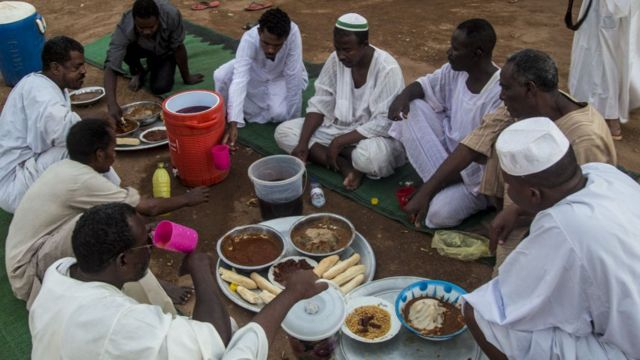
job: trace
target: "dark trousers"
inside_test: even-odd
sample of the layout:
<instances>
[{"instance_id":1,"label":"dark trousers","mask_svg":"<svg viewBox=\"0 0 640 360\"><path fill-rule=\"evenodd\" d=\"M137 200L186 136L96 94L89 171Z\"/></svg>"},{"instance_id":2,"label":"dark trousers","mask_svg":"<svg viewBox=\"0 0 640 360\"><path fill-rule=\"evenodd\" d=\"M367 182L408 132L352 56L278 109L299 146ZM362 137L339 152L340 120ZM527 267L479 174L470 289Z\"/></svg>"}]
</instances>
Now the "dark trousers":
<instances>
[{"instance_id":1,"label":"dark trousers","mask_svg":"<svg viewBox=\"0 0 640 360\"><path fill-rule=\"evenodd\" d=\"M152 52L142 48L137 43L133 42L128 45L124 61L129 67L131 75L140 75L143 84L148 71L149 75L149 86L152 93L158 95L170 92L174 84L174 80L176 65L175 53L173 52L160 56L157 55ZM146 58L147 66L146 71L141 63L141 58Z\"/></svg>"}]
</instances>

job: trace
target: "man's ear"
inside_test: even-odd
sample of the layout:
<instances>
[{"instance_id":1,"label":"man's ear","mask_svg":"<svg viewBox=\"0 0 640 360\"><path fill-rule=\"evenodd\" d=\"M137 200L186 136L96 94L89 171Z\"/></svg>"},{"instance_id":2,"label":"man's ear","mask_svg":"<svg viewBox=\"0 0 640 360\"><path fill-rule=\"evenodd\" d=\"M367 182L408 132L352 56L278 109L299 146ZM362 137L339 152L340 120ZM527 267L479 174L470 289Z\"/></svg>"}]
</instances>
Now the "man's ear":
<instances>
[{"instance_id":1,"label":"man's ear","mask_svg":"<svg viewBox=\"0 0 640 360\"><path fill-rule=\"evenodd\" d=\"M116 259L116 263L118 267L118 268L126 266L128 263L127 259L126 258L126 254L123 252L118 255Z\"/></svg>"},{"instance_id":2,"label":"man's ear","mask_svg":"<svg viewBox=\"0 0 640 360\"><path fill-rule=\"evenodd\" d=\"M96 162L102 162L106 157L106 151L103 149L97 149L94 154Z\"/></svg>"},{"instance_id":3,"label":"man's ear","mask_svg":"<svg viewBox=\"0 0 640 360\"><path fill-rule=\"evenodd\" d=\"M481 49L483 48L477 47L474 51L473 55L479 58L482 58L484 53L485 52Z\"/></svg>"},{"instance_id":4,"label":"man's ear","mask_svg":"<svg viewBox=\"0 0 640 360\"><path fill-rule=\"evenodd\" d=\"M542 193L539 188L534 188L530 187L529 190L529 194L531 203L536 205L540 205L542 202Z\"/></svg>"},{"instance_id":5,"label":"man's ear","mask_svg":"<svg viewBox=\"0 0 640 360\"><path fill-rule=\"evenodd\" d=\"M62 71L62 67L59 63L55 62L51 62L49 65L50 72L55 75L59 75Z\"/></svg>"},{"instance_id":6,"label":"man's ear","mask_svg":"<svg viewBox=\"0 0 640 360\"><path fill-rule=\"evenodd\" d=\"M527 95L531 96L535 96L537 92L537 85L532 81L527 81L525 84L526 91Z\"/></svg>"}]
</instances>

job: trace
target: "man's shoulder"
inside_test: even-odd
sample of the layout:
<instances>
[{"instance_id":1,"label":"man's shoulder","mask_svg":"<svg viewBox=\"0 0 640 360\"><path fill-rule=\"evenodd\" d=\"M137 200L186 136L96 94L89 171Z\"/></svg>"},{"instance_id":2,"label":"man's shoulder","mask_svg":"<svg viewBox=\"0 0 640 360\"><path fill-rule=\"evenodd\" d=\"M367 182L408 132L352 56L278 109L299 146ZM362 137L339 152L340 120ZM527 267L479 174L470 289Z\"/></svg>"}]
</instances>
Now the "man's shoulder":
<instances>
[{"instance_id":1,"label":"man's shoulder","mask_svg":"<svg viewBox=\"0 0 640 360\"><path fill-rule=\"evenodd\" d=\"M377 62L384 67L389 68L400 68L400 66L396 59L388 52L382 49L375 47L373 47L375 51L374 54L376 57Z\"/></svg>"},{"instance_id":2,"label":"man's shoulder","mask_svg":"<svg viewBox=\"0 0 640 360\"><path fill-rule=\"evenodd\" d=\"M169 26L173 26L178 25L182 23L181 18L181 14L179 10L172 4L167 1L163 0L155 0L160 12L160 16L162 20L166 21Z\"/></svg>"}]
</instances>

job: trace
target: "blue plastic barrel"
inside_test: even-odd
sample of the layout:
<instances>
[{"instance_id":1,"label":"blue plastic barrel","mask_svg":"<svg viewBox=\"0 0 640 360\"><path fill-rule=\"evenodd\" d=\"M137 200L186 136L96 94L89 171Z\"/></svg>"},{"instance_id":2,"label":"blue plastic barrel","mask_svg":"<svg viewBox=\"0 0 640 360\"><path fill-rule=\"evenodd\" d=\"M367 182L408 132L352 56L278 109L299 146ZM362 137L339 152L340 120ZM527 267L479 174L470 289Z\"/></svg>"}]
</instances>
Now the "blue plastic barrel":
<instances>
[{"instance_id":1,"label":"blue plastic barrel","mask_svg":"<svg viewBox=\"0 0 640 360\"><path fill-rule=\"evenodd\" d=\"M36 11L35 7L25 2L17 1L0 1L0 70L6 84L13 87L21 78L29 73L42 70L41 52L45 41L44 35L45 27L44 19Z\"/></svg>"}]
</instances>

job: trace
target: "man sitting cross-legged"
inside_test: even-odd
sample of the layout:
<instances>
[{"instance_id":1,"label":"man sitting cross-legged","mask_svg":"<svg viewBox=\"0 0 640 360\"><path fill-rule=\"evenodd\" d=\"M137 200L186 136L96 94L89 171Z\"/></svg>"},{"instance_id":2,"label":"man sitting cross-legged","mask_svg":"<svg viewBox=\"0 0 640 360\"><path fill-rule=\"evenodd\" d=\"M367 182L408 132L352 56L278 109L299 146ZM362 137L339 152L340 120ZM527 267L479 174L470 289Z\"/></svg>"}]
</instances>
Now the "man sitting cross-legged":
<instances>
[{"instance_id":1,"label":"man sitting cross-legged","mask_svg":"<svg viewBox=\"0 0 640 360\"><path fill-rule=\"evenodd\" d=\"M304 161L308 160L339 171L344 178L344 187L350 191L358 188L364 174L374 178L389 176L395 168L404 164L406 160L401 143L389 137L387 132L392 123L387 117L388 106L405 85L400 67L394 58L386 52L368 44L368 24L365 18L357 14L351 13L342 16L336 21L333 40L336 51L329 56L315 84L315 94L309 101L306 117L287 121L279 125L275 133L275 139L280 148Z\"/></svg>"},{"instance_id":2,"label":"man sitting cross-legged","mask_svg":"<svg viewBox=\"0 0 640 360\"><path fill-rule=\"evenodd\" d=\"M640 359L638 336L640 332L640 266L640 227L640 184L609 164L591 163L579 166L570 142L549 118L529 118L516 123L505 129L498 138L495 146L509 195L518 206L536 215L530 227L529 234L504 261L496 278L465 296L464 317L473 335L490 359Z\"/></svg>"},{"instance_id":3,"label":"man sitting cross-legged","mask_svg":"<svg viewBox=\"0 0 640 360\"><path fill-rule=\"evenodd\" d=\"M70 159L63 160L51 166L34 184L25 195L12 220L6 241L6 262L8 277L15 296L26 301L28 309L39 290L41 278L49 265L60 258L73 255L70 242L70 235L76 221L85 210L99 204L111 202L122 202L134 206L142 215L151 216L161 214L187 206L193 206L208 200L208 188L202 187L196 188L185 194L166 199L142 198L135 189L118 187L100 175L108 170L115 160L115 133L110 123L101 119L85 119L75 124L70 130L66 140ZM150 274L141 282L142 290L134 284L137 297L144 301L144 296L153 295L158 288L157 280ZM189 294L178 288L172 287L170 293L174 302L181 303ZM171 302L162 293L159 300L148 299L156 303L161 302L167 311L175 311Z\"/></svg>"},{"instance_id":4,"label":"man sitting cross-legged","mask_svg":"<svg viewBox=\"0 0 640 360\"><path fill-rule=\"evenodd\" d=\"M479 126L483 116L495 110L500 104L499 68L492 62L492 52L496 42L496 34L490 23L483 19L470 19L459 24L451 38L451 44L447 52L448 62L438 70L419 79L408 86L398 95L389 108L389 118L396 121L389 130L389 134L402 142L411 164L425 182L431 178L438 167L468 134ZM467 217L487 207L489 201L478 191L483 169L480 164L472 163L459 173L456 180L432 194L428 202L410 202L403 210L413 215L427 207L424 223L431 228L451 227L459 224Z\"/></svg>"},{"instance_id":5,"label":"man sitting cross-legged","mask_svg":"<svg viewBox=\"0 0 640 360\"><path fill-rule=\"evenodd\" d=\"M32 359L186 359L267 359L268 348L290 308L298 301L313 296L326 288L326 284L316 283L317 278L312 271L297 271L288 276L286 289L262 309L249 324L232 333L231 322L223 303L219 298L215 287L214 262L208 255L196 251L185 256L181 269L191 275L196 293L196 301L192 319L163 313L159 307L140 303L120 291L125 283L139 280L147 273L153 245L149 241L142 217L130 205L122 203L101 204L86 211L78 221L73 232L72 243L75 258L64 258L57 261L47 270L41 290L29 314L29 324L33 342Z\"/></svg>"},{"instance_id":6,"label":"man sitting cross-legged","mask_svg":"<svg viewBox=\"0 0 640 360\"><path fill-rule=\"evenodd\" d=\"M302 101L302 93L308 83L308 76L303 63L301 34L298 27L283 10L275 8L266 11L260 18L257 26L252 28L242 36L234 59L216 69L213 76L216 90L220 92L224 99L227 107L227 119L229 128L223 141L234 147L238 134L238 128L245 126L245 121L256 123L279 122L300 116Z\"/></svg>"}]
</instances>

